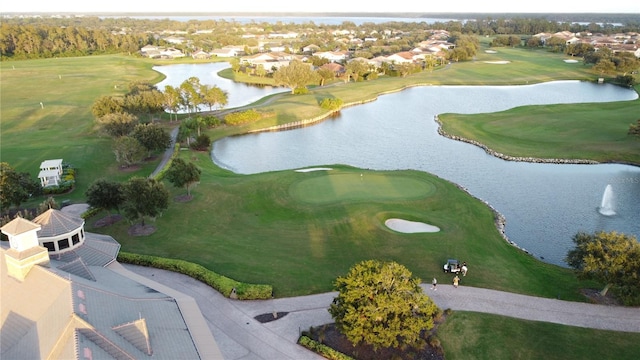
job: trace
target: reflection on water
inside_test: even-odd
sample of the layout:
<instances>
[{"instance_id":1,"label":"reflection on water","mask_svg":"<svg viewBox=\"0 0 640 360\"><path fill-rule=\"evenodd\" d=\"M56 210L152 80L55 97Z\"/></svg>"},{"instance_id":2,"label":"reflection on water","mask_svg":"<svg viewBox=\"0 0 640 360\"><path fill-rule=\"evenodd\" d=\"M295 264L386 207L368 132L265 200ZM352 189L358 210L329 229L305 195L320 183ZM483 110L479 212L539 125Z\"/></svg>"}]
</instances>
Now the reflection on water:
<instances>
[{"instance_id":1,"label":"reflection on water","mask_svg":"<svg viewBox=\"0 0 640 360\"><path fill-rule=\"evenodd\" d=\"M216 63L196 64L181 64L158 66L153 67L153 69L165 75L165 79L155 85L159 90L164 91L165 86L179 87L182 82L191 77L197 77L202 84L215 85L228 93L228 103L224 108L232 108L246 105L254 102L266 96L289 91L286 88L261 85L250 85L243 83L237 83L231 80L223 78L218 75L220 71L230 67L229 63L223 62Z\"/></svg>"},{"instance_id":2,"label":"reflection on water","mask_svg":"<svg viewBox=\"0 0 640 360\"><path fill-rule=\"evenodd\" d=\"M213 143L212 157L217 164L238 173L247 174L334 164L346 164L358 167L383 170L414 169L429 172L463 186L473 195L486 201L506 217L506 234L512 241L548 262L564 266L564 256L573 245L570 238L578 231L615 230L640 237L640 167L614 164L580 165L538 164L506 161L490 156L476 146L451 140L438 135L434 115L448 112L465 113L494 112L522 105L535 104L622 101L637 99L635 91L609 85L600 85L575 81L562 81L552 83L523 86L433 86L410 89L381 97L375 102L342 110L340 116L313 126L294 130L229 137ZM611 184L616 201L616 216L603 216L598 211L606 184Z\"/></svg>"}]
</instances>

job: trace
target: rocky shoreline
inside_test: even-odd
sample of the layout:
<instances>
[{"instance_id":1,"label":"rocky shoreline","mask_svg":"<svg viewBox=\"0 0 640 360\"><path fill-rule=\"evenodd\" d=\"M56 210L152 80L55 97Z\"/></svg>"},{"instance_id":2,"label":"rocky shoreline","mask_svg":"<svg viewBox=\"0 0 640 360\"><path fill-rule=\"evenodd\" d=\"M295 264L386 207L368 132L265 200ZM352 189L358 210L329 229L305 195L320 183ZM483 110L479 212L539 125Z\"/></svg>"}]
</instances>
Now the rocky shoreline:
<instances>
[{"instance_id":1,"label":"rocky shoreline","mask_svg":"<svg viewBox=\"0 0 640 360\"><path fill-rule=\"evenodd\" d=\"M442 124L437 114L434 119L438 124L438 134L453 140L465 142L482 148L488 154L501 159L511 161L538 163L567 164L600 164L597 161L584 159L571 159L549 158L523 157L510 156L496 151L477 141L454 135L449 134L444 131L442 127Z\"/></svg>"}]
</instances>

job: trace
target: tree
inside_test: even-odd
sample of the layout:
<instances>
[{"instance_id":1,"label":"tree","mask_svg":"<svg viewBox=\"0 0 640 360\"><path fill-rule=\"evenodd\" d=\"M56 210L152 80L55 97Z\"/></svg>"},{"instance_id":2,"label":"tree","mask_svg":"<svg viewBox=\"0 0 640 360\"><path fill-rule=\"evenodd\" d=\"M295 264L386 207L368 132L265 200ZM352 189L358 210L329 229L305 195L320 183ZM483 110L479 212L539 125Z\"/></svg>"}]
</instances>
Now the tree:
<instances>
[{"instance_id":1,"label":"tree","mask_svg":"<svg viewBox=\"0 0 640 360\"><path fill-rule=\"evenodd\" d=\"M323 86L327 83L325 82L331 81L335 79L335 74L333 70L327 68L321 67L316 70L319 80L319 86Z\"/></svg>"},{"instance_id":2,"label":"tree","mask_svg":"<svg viewBox=\"0 0 640 360\"><path fill-rule=\"evenodd\" d=\"M305 88L308 83L314 81L316 74L312 69L310 65L297 60L292 60L289 65L280 67L273 75L274 82L278 85L283 85L290 88L294 95L296 88Z\"/></svg>"},{"instance_id":3,"label":"tree","mask_svg":"<svg viewBox=\"0 0 640 360\"><path fill-rule=\"evenodd\" d=\"M593 66L593 70L603 75L607 73L611 73L615 72L615 64L611 60L604 58L599 61Z\"/></svg>"},{"instance_id":4,"label":"tree","mask_svg":"<svg viewBox=\"0 0 640 360\"><path fill-rule=\"evenodd\" d=\"M102 96L96 100L92 106L91 111L95 118L100 118L106 115L116 113L120 113L124 111L123 106L123 99L110 96Z\"/></svg>"},{"instance_id":5,"label":"tree","mask_svg":"<svg viewBox=\"0 0 640 360\"><path fill-rule=\"evenodd\" d=\"M182 96L181 98L183 102L182 105L186 107L190 115L192 111L196 111L199 105L202 104L202 98L199 92L202 86L199 78L195 77L191 77L181 83L180 89Z\"/></svg>"},{"instance_id":6,"label":"tree","mask_svg":"<svg viewBox=\"0 0 640 360\"><path fill-rule=\"evenodd\" d=\"M187 195L190 196L190 186L200 181L201 170L195 166L192 162L187 162L181 158L175 158L171 164L165 175L168 181L172 183L176 187L185 187L187 191Z\"/></svg>"},{"instance_id":7,"label":"tree","mask_svg":"<svg viewBox=\"0 0 640 360\"><path fill-rule=\"evenodd\" d=\"M163 102L164 109L170 113L170 119L172 112L175 116L176 122L178 118L178 111L180 107L181 102L182 102L180 90L170 85L166 85L165 88Z\"/></svg>"},{"instance_id":8,"label":"tree","mask_svg":"<svg viewBox=\"0 0 640 360\"><path fill-rule=\"evenodd\" d=\"M588 279L595 279L606 284L600 293L604 296L611 287L626 288L631 291L640 292L640 244L635 237L613 231L611 232L599 232L592 234L581 232L572 237L576 247L567 253L566 260L569 266L577 270L580 277ZM636 285L629 288L630 284Z\"/></svg>"},{"instance_id":9,"label":"tree","mask_svg":"<svg viewBox=\"0 0 640 360\"><path fill-rule=\"evenodd\" d=\"M146 124L137 124L131 134L131 137L135 138L140 144L146 148L150 157L152 151L166 150L171 144L171 135L164 129L158 125L153 123Z\"/></svg>"},{"instance_id":10,"label":"tree","mask_svg":"<svg viewBox=\"0 0 640 360\"><path fill-rule=\"evenodd\" d=\"M127 135L131 133L138 122L138 118L132 114L126 113L110 113L98 118L97 122L100 129L110 136L115 138Z\"/></svg>"},{"instance_id":11,"label":"tree","mask_svg":"<svg viewBox=\"0 0 640 360\"><path fill-rule=\"evenodd\" d=\"M163 184L154 179L139 177L133 177L125 183L123 187L123 191L125 200L122 206L125 216L133 222L140 220L143 226L145 225L145 217L155 217L161 214L162 211L168 208L169 202L169 192Z\"/></svg>"},{"instance_id":12,"label":"tree","mask_svg":"<svg viewBox=\"0 0 640 360\"><path fill-rule=\"evenodd\" d=\"M123 184L105 179L97 179L88 188L85 193L87 203L94 208L102 208L108 210L116 209L118 212L125 199L123 191Z\"/></svg>"},{"instance_id":13,"label":"tree","mask_svg":"<svg viewBox=\"0 0 640 360\"><path fill-rule=\"evenodd\" d=\"M209 106L209 111L212 111L214 106L218 105L219 108L222 108L228 104L228 93L215 85L211 86L203 84L200 90L202 104Z\"/></svg>"},{"instance_id":14,"label":"tree","mask_svg":"<svg viewBox=\"0 0 640 360\"><path fill-rule=\"evenodd\" d=\"M346 64L345 69L350 71L352 79L357 82L361 76L362 77L369 69L368 64L363 61L357 60L353 60Z\"/></svg>"},{"instance_id":15,"label":"tree","mask_svg":"<svg viewBox=\"0 0 640 360\"><path fill-rule=\"evenodd\" d=\"M416 346L420 341L421 333L434 327L434 318L440 311L430 298L423 293L419 278L414 278L408 269L394 262L382 262L374 260L368 260L355 265L345 277L339 277L334 284L339 293L330 306L329 311L341 332L354 344L364 343L372 345L376 349L383 347Z\"/></svg>"},{"instance_id":16,"label":"tree","mask_svg":"<svg viewBox=\"0 0 640 360\"><path fill-rule=\"evenodd\" d=\"M125 167L131 166L140 162L144 159L147 150L139 141L134 138L127 136L122 136L114 141L113 150L116 157L116 161Z\"/></svg>"},{"instance_id":17,"label":"tree","mask_svg":"<svg viewBox=\"0 0 640 360\"><path fill-rule=\"evenodd\" d=\"M638 119L635 125L633 124L631 124L628 132L629 135L634 135L640 137L640 119Z\"/></svg>"},{"instance_id":18,"label":"tree","mask_svg":"<svg viewBox=\"0 0 640 360\"><path fill-rule=\"evenodd\" d=\"M21 203L29 199L30 196L39 194L41 189L40 183L30 177L29 173L15 171L7 162L0 162L0 208L3 212L8 209L11 205L20 206Z\"/></svg>"}]
</instances>

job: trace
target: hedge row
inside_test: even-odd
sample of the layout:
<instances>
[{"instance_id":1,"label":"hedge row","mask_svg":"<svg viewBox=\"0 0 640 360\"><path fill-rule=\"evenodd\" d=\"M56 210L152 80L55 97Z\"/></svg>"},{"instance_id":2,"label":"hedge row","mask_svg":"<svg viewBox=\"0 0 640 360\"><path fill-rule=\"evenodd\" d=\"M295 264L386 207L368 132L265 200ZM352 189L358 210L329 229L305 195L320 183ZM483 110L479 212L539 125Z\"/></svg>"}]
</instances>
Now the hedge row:
<instances>
[{"instance_id":1,"label":"hedge row","mask_svg":"<svg viewBox=\"0 0 640 360\"><path fill-rule=\"evenodd\" d=\"M226 297L230 297L234 289L238 299L243 300L270 299L273 295L273 290L271 285L252 284L243 283L218 274L207 269L200 265L182 260L162 258L153 256L120 252L117 258L119 262L156 268L181 273L205 283L218 291Z\"/></svg>"},{"instance_id":2,"label":"hedge row","mask_svg":"<svg viewBox=\"0 0 640 360\"><path fill-rule=\"evenodd\" d=\"M335 350L330 347L320 343L304 335L299 338L298 343L303 346L310 350L315 352L328 359L335 360L355 360L349 356Z\"/></svg>"}]
</instances>

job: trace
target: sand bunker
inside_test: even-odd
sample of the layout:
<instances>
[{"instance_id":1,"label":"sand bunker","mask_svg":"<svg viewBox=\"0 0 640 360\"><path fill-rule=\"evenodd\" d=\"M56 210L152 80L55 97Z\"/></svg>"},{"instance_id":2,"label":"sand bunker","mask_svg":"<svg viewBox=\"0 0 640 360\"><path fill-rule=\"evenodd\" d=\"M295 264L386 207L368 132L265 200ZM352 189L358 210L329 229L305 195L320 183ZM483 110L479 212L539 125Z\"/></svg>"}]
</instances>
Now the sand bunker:
<instances>
[{"instance_id":1,"label":"sand bunker","mask_svg":"<svg viewBox=\"0 0 640 360\"><path fill-rule=\"evenodd\" d=\"M305 169L300 169L294 170L297 172L304 172L319 171L332 170L332 168L309 168Z\"/></svg>"},{"instance_id":2,"label":"sand bunker","mask_svg":"<svg viewBox=\"0 0 640 360\"><path fill-rule=\"evenodd\" d=\"M564 59L566 60L562 60L566 63L576 63L580 62L578 60L570 59Z\"/></svg>"},{"instance_id":3,"label":"sand bunker","mask_svg":"<svg viewBox=\"0 0 640 360\"><path fill-rule=\"evenodd\" d=\"M507 64L511 62L509 61L484 61L484 63L491 64Z\"/></svg>"},{"instance_id":4,"label":"sand bunker","mask_svg":"<svg viewBox=\"0 0 640 360\"><path fill-rule=\"evenodd\" d=\"M494 50L485 50L485 53L494 54L495 54L498 52Z\"/></svg>"},{"instance_id":5,"label":"sand bunker","mask_svg":"<svg viewBox=\"0 0 640 360\"><path fill-rule=\"evenodd\" d=\"M385 225L391 229L398 232L407 233L428 233L439 232L441 229L435 226L420 222L416 222L400 219L392 219L385 220Z\"/></svg>"}]
</instances>

